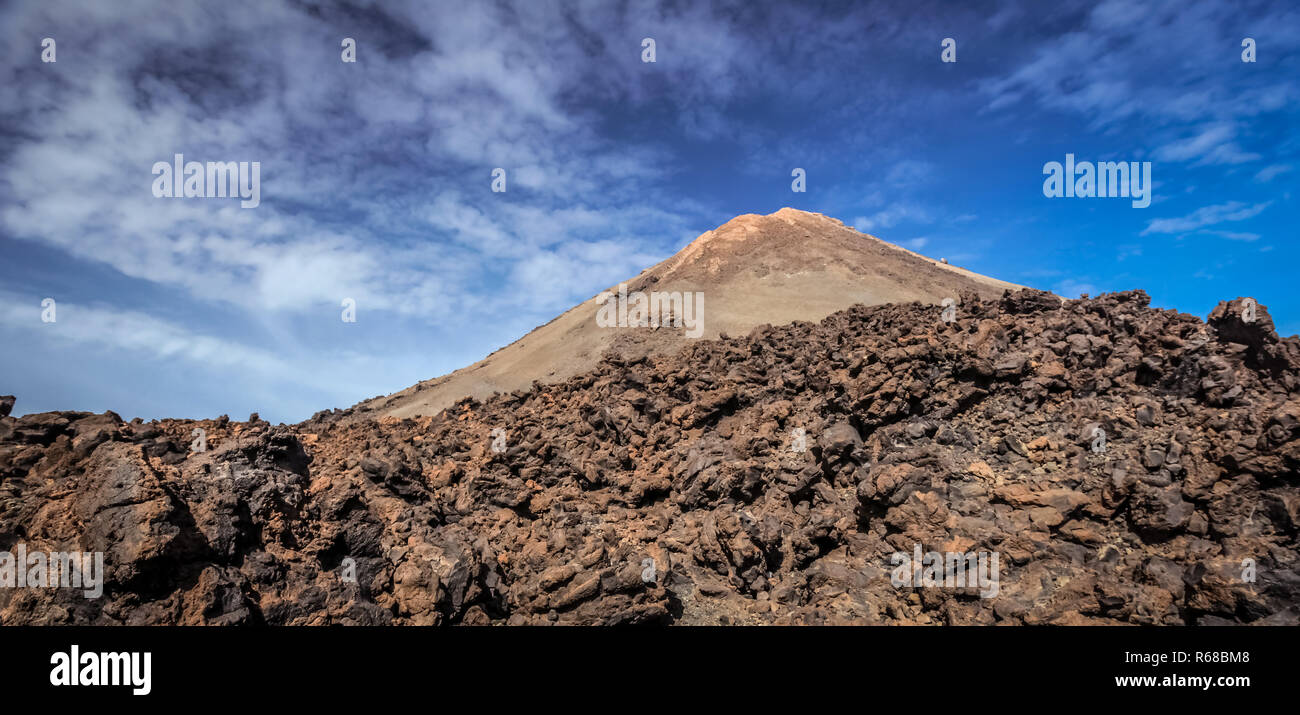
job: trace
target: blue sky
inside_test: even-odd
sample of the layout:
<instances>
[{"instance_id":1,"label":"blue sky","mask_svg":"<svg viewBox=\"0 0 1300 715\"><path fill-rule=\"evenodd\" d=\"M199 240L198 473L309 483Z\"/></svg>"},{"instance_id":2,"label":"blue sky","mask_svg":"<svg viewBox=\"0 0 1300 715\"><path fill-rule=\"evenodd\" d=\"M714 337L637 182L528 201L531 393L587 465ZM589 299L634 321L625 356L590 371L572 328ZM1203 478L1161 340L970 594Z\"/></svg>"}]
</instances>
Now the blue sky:
<instances>
[{"instance_id":1,"label":"blue sky","mask_svg":"<svg viewBox=\"0 0 1300 715\"><path fill-rule=\"evenodd\" d=\"M17 394L16 412L113 409L128 418L246 416L293 422L465 366L606 287L674 253L695 236L733 217L791 206L830 215L883 238L992 276L1068 295L1143 288L1159 306L1205 316L1218 301L1248 294L1269 307L1283 335L1300 333L1296 191L1300 170L1300 8L1289 2L814 3L600 2L72 2L19 0L0 10L0 394ZM159 199L152 194L151 166L178 153L196 161L259 161L262 205L241 210L237 199ZM1155 200L1143 210L1120 198L1046 198L1042 166L1069 153L1079 160L1152 161ZM357 63L340 61L343 37L357 40ZM807 170L807 193L790 191L795 166ZM507 192L491 192L491 171L507 170ZM357 322L341 321L342 299L356 300ZM40 61L45 37L56 39L56 63ZM57 300L57 321L41 322L44 298ZM956 40L956 63L940 61L945 37ZM642 38L655 39L656 62L642 62ZM1256 41L1257 62L1241 62L1245 37Z\"/></svg>"}]
</instances>

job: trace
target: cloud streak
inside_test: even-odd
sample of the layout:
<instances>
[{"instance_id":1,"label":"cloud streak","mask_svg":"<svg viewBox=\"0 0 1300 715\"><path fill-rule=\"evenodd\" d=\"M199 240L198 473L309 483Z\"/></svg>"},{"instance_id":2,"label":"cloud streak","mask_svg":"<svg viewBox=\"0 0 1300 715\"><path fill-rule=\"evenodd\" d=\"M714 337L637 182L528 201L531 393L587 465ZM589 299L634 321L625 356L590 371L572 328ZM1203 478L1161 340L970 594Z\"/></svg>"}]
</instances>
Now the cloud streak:
<instances>
[{"instance_id":1,"label":"cloud streak","mask_svg":"<svg viewBox=\"0 0 1300 715\"><path fill-rule=\"evenodd\" d=\"M1203 207L1183 217L1155 219L1149 223L1142 235L1183 233L1206 227L1228 222L1242 221L1258 215L1271 205L1267 202L1250 205L1236 201Z\"/></svg>"}]
</instances>

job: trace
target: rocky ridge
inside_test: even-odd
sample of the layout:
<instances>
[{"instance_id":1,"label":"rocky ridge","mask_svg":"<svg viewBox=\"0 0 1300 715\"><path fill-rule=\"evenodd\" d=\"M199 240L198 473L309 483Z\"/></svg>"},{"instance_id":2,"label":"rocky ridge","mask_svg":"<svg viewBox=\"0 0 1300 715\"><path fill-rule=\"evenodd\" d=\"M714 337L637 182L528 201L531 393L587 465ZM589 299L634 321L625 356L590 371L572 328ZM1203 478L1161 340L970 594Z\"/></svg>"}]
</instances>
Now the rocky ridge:
<instances>
[{"instance_id":1,"label":"rocky ridge","mask_svg":"<svg viewBox=\"0 0 1300 715\"><path fill-rule=\"evenodd\" d=\"M592 370L563 381L482 400L464 399L433 418L367 420L345 411L324 412L297 426L214 420L123 421L116 415L67 412L0 418L0 550L103 551L106 574L104 597L90 600L69 589L0 588L0 624L822 624L1191 624L1300 623L1300 340L1278 337L1263 305L1247 323L1242 299L1220 304L1207 320L1151 307L1141 291L1071 301L1025 289L990 301L967 293L950 325L931 304L856 306L823 319L689 344L678 353L628 360L611 353ZM918 546L945 552L992 551L1001 556L999 593L984 599L973 589L894 587L890 557ZM204 430L205 451L192 450L196 429Z\"/></svg>"}]
</instances>

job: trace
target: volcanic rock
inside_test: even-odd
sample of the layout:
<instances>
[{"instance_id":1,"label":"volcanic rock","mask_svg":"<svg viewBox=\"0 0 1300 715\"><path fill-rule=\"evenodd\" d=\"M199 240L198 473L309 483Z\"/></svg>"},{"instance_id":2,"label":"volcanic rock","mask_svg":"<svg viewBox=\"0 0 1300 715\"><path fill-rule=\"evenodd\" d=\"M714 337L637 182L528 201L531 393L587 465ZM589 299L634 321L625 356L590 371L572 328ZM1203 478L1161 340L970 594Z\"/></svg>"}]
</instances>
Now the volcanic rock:
<instances>
[{"instance_id":1,"label":"volcanic rock","mask_svg":"<svg viewBox=\"0 0 1300 715\"><path fill-rule=\"evenodd\" d=\"M955 322L943 322L938 306L917 302L848 308L820 320L754 330L745 336L691 341L672 354L605 359L580 375L484 399L465 398L433 417L341 420L331 411L291 427L221 419L123 423L117 415L64 412L0 418L0 550L100 551L106 561L103 597L89 600L75 589L0 588L2 624L811 624L815 623L1044 624L1296 623L1300 591L1300 344L1275 334L1263 305L1250 323L1234 320L1237 301L1217 308L1208 324L1192 316L1152 308L1141 291L1068 301L1022 290L992 299L964 298ZM927 551L1000 554L999 590L988 598L973 589L894 586L894 557L918 546ZM206 430L207 450L190 448L195 427ZM507 435L506 450L493 445L497 428Z\"/></svg>"}]
</instances>

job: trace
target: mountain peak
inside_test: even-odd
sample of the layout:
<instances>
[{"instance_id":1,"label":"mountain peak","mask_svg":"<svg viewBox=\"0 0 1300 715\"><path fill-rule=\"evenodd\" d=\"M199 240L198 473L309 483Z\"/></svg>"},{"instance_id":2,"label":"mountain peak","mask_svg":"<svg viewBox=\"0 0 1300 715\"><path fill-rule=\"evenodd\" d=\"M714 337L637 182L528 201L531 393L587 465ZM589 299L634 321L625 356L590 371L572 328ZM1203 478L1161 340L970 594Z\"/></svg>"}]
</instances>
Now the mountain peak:
<instances>
[{"instance_id":1,"label":"mountain peak","mask_svg":"<svg viewBox=\"0 0 1300 715\"><path fill-rule=\"evenodd\" d=\"M821 225L844 227L843 223L838 220L819 213L810 212L790 207L784 207L768 215L754 214L746 214L738 215L715 229L706 232L699 238L710 237L716 235L727 235L739 232L750 234L763 231L765 227L770 227L775 220L789 225L811 227Z\"/></svg>"},{"instance_id":2,"label":"mountain peak","mask_svg":"<svg viewBox=\"0 0 1300 715\"><path fill-rule=\"evenodd\" d=\"M629 291L689 292L703 295L703 338L744 334L763 324L780 325L798 321L813 322L858 303L869 305L918 302L933 304L971 292L989 300L1021 287L946 265L858 231L822 214L786 207L767 215L743 214L701 235L673 256L623 282ZM360 405L363 415L409 417L434 414L467 396L479 398L529 387L533 381L556 382L593 368L608 350L630 359L674 352L691 340L681 328L602 327L596 323L597 300L587 300L474 365Z\"/></svg>"},{"instance_id":3,"label":"mountain peak","mask_svg":"<svg viewBox=\"0 0 1300 715\"><path fill-rule=\"evenodd\" d=\"M675 280L712 282L738 270L762 274L820 271L828 257L837 258L842 265L855 265L883 247L936 265L940 263L851 228L836 218L785 206L770 214L742 214L711 230L704 232L676 254L651 270L656 271L655 280L661 282ZM644 273L639 278L650 278Z\"/></svg>"},{"instance_id":4,"label":"mountain peak","mask_svg":"<svg viewBox=\"0 0 1300 715\"><path fill-rule=\"evenodd\" d=\"M811 212L791 207L784 207L768 215L768 217L795 222L827 222L838 225L843 226L843 223L837 219L825 215L820 213Z\"/></svg>"}]
</instances>

